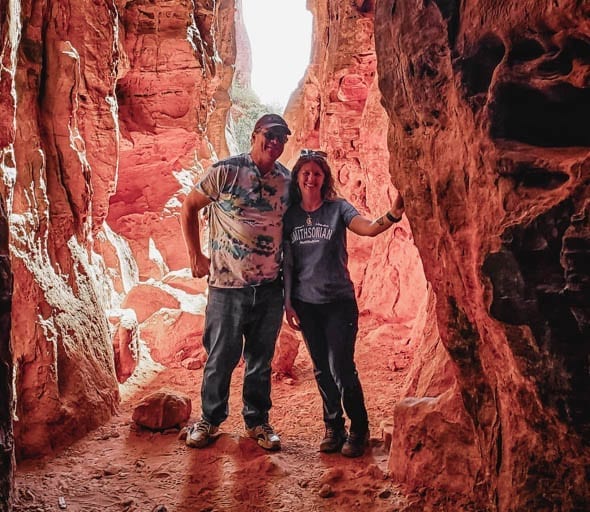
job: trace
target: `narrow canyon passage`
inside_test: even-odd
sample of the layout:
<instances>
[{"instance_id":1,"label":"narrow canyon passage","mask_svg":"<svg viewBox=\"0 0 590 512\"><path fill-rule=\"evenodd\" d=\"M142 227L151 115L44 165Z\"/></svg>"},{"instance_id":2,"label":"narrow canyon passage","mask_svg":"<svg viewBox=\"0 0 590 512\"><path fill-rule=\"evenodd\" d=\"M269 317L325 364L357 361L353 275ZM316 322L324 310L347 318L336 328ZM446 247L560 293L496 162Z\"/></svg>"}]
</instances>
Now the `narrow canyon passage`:
<instances>
[{"instance_id":1,"label":"narrow canyon passage","mask_svg":"<svg viewBox=\"0 0 590 512\"><path fill-rule=\"evenodd\" d=\"M160 365L146 364L140 373L123 386L123 398L118 414L109 422L58 454L20 464L16 474L16 495L15 512L59 510L60 499L70 511L181 511L258 512L307 510L312 511L380 511L411 510L412 497L405 496L400 488L392 483L388 475L387 464L391 431L391 408L397 400L414 351L400 325L397 333L394 325L384 325L367 314L361 319L357 350L357 364L365 392L371 431L370 447L362 458L349 459L338 454L322 454L317 449L323 433L321 406L308 354L301 344L292 376L273 380L271 421L281 436L283 448L280 452L266 452L244 436L241 414L242 367L237 368L232 382L229 419L221 425L221 436L211 445L203 449L190 449L179 438L177 428L158 433L139 428L131 420L133 405L154 390L165 389L186 394L193 399L193 420L198 418L201 370L163 369Z\"/></svg>"},{"instance_id":2,"label":"narrow canyon passage","mask_svg":"<svg viewBox=\"0 0 590 512\"><path fill-rule=\"evenodd\" d=\"M406 204L402 220L367 246L351 236L348 247L361 315L357 360L370 414L372 449L359 460L319 454L316 448L323 432L319 400L307 354L288 332L278 342L271 422L283 437L284 451L266 454L242 435L239 369L234 376L230 416L216 444L201 451L187 449L175 430L161 434L137 429L130 419L134 405L149 392L166 387L193 399L192 422L199 412L205 282L187 277L188 257L179 222L183 201L210 165L236 152L239 140L250 143L252 126L239 125L251 105L249 48L239 0L0 0L0 109L6 122L0 126L0 400L0 512L50 510L177 510L338 510L524 512L587 512L590 508L590 265L590 136L590 3L577 0L492 1L306 0L313 22L310 64L282 113L292 132L280 160L290 168L303 148L326 151L340 193L368 218L382 217L399 191ZM163 370L147 374L144 384L134 374L148 371L136 358L140 339ZM269 40L268 44L281 48L296 41ZM248 114L260 116L259 101Z\"/></svg>"}]
</instances>

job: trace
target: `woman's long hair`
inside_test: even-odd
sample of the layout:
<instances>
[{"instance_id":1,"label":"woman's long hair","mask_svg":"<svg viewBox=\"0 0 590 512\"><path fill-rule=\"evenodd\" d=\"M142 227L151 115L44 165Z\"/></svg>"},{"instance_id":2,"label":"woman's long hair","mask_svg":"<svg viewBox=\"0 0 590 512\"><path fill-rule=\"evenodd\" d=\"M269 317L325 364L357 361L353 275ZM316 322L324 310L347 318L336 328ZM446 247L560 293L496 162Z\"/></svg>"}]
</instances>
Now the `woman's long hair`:
<instances>
[{"instance_id":1,"label":"woman's long hair","mask_svg":"<svg viewBox=\"0 0 590 512\"><path fill-rule=\"evenodd\" d=\"M299 203L302 199L298 184L298 175L302 166L306 163L313 161L320 167L324 175L324 181L321 188L321 194L322 200L332 200L338 197L335 187L335 183L332 174L331 169L325 158L321 156L312 154L299 157L292 170L292 178L290 186L290 196L292 204Z\"/></svg>"}]
</instances>

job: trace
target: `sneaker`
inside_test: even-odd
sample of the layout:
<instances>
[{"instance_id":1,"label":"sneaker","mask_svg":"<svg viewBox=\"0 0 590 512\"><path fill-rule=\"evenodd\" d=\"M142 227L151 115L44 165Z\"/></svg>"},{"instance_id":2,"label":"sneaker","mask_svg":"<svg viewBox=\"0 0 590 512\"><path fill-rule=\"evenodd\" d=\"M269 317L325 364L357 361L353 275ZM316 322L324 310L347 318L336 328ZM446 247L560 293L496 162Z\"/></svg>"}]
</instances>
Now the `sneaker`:
<instances>
[{"instance_id":1,"label":"sneaker","mask_svg":"<svg viewBox=\"0 0 590 512\"><path fill-rule=\"evenodd\" d=\"M190 447L199 448L205 447L207 445L211 442L213 437L218 432L218 427L209 423L206 420L202 419L187 429L186 445Z\"/></svg>"},{"instance_id":2,"label":"sneaker","mask_svg":"<svg viewBox=\"0 0 590 512\"><path fill-rule=\"evenodd\" d=\"M328 453L339 452L347 438L347 433L344 428L340 429L335 429L331 427L326 427L325 433L324 437L320 443L319 450L321 452Z\"/></svg>"},{"instance_id":3,"label":"sneaker","mask_svg":"<svg viewBox=\"0 0 590 512\"><path fill-rule=\"evenodd\" d=\"M341 450L341 454L347 457L358 457L362 456L367 445L369 440L369 432L359 433L351 431L343 445Z\"/></svg>"},{"instance_id":4,"label":"sneaker","mask_svg":"<svg viewBox=\"0 0 590 512\"><path fill-rule=\"evenodd\" d=\"M281 449L280 438L269 424L265 423L251 428L246 428L246 432L248 437L256 439L258 443L262 448L275 451Z\"/></svg>"}]
</instances>

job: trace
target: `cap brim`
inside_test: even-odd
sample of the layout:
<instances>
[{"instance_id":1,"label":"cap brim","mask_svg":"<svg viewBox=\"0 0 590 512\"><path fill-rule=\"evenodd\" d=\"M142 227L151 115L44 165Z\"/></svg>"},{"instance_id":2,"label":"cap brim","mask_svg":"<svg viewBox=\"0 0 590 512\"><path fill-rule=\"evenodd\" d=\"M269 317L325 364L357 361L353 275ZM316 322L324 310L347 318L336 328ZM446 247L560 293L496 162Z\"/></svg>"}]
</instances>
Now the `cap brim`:
<instances>
[{"instance_id":1,"label":"cap brim","mask_svg":"<svg viewBox=\"0 0 590 512\"><path fill-rule=\"evenodd\" d=\"M280 128L283 130L289 135L291 135L291 133L290 129L283 124L277 123L272 123L268 124L265 124L260 127L263 128L269 128L267 129L278 127L276 128Z\"/></svg>"}]
</instances>

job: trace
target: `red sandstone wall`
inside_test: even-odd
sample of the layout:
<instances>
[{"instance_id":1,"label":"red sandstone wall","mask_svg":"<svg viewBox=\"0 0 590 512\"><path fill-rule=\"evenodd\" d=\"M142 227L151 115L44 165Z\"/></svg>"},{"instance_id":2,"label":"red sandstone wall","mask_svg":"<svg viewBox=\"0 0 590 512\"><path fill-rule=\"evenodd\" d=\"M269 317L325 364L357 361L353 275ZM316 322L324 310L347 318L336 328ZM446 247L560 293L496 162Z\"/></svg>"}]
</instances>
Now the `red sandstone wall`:
<instances>
[{"instance_id":1,"label":"red sandstone wall","mask_svg":"<svg viewBox=\"0 0 590 512\"><path fill-rule=\"evenodd\" d=\"M284 115L294 130L281 161L293 166L301 148L321 149L328 152L329 160L340 194L351 202L365 215L371 218L379 217L389 208L395 189L391 181L397 170L389 168L389 153L387 147L387 115L380 103L380 93L377 87L377 64L373 38L374 8L370 2L308 1L308 6L314 17L311 61L301 85L291 98ZM356 287L361 309L396 324L396 336L407 336L421 304L426 298L426 281L408 223L405 218L401 223L375 239L362 238L349 233L350 270Z\"/></svg>"},{"instance_id":2,"label":"red sandstone wall","mask_svg":"<svg viewBox=\"0 0 590 512\"><path fill-rule=\"evenodd\" d=\"M167 271L187 267L187 259L178 219L179 210L182 199L192 184L192 177L216 156L211 143L223 154L227 153L224 131L229 101L228 90L231 83L235 46L233 35L233 1L218 2L213 10L200 3L168 1L152 2L146 0L129 4L124 2L119 5L121 54L118 64L119 77L116 87L119 123L121 134L117 189L110 199L108 223L113 230L127 239L138 264L140 279L154 278L160 280Z\"/></svg>"},{"instance_id":3,"label":"red sandstone wall","mask_svg":"<svg viewBox=\"0 0 590 512\"><path fill-rule=\"evenodd\" d=\"M117 406L119 396L107 310L113 302L109 289L111 279L98 252L103 249L111 266L113 253L102 229L107 216L134 251L141 277L161 276L165 269L185 266L185 252L176 215L182 196L192 184L194 173L215 156L206 135L222 139L228 87L232 69L221 62L233 63L233 1L215 3L183 1L98 3L81 1L55 0L45 2L26 1L3 4L11 24L2 22L3 48L0 93L3 122L0 129L1 189L10 217L11 266L15 276L11 339L15 364L17 401L15 431L18 456L36 456L74 439L106 420ZM154 264L153 252L162 254L162 260ZM226 42L219 48L216 41L223 36Z\"/></svg>"},{"instance_id":4,"label":"red sandstone wall","mask_svg":"<svg viewBox=\"0 0 590 512\"><path fill-rule=\"evenodd\" d=\"M588 9L574 1L513 3L393 2L344 1L308 2L315 17L313 61L286 114L295 131L284 159L291 161L301 146L327 149L342 193L370 216L384 212L395 185L406 197L407 217L399 226L371 243L352 238L351 251L364 262L352 270L363 306L400 325L407 321L409 338L422 341L407 386L407 399L396 405L394 440L390 465L394 479L473 499L478 510L544 510L543 495L571 510L589 493L580 461L585 453L579 439L588 432L588 172ZM230 72L219 62L232 63L233 2L196 2L120 2L116 5L55 0L21 3L12 34L3 21L0 107L8 122L0 125L2 193L10 213L11 263L15 277L12 339L17 375L17 441L21 455L38 454L82 434L111 414L118 398L109 333L94 242L106 217L134 248L142 277L161 277L166 269L185 265L176 215L180 199L199 168L215 156L208 139L220 140ZM150 257L150 238L163 260ZM417 265L414 237L425 267ZM9 50L20 39L14 62ZM423 271L431 283L427 294Z\"/></svg>"},{"instance_id":5,"label":"red sandstone wall","mask_svg":"<svg viewBox=\"0 0 590 512\"><path fill-rule=\"evenodd\" d=\"M17 400L15 435L20 456L45 452L107 419L116 407L118 390L113 371L112 349L101 297L97 296L92 266L91 240L94 232L104 219L108 206L108 194L114 183L117 159L116 119L113 112L115 79L116 20L114 11L95 3L49 2L19 2L21 27L14 20L13 29L19 30L20 42L16 56L14 80L15 93L14 138L5 142L4 152L14 152L15 180L10 189L10 237L12 266L15 277L12 317L12 344L15 363Z\"/></svg>"},{"instance_id":6,"label":"red sandstone wall","mask_svg":"<svg viewBox=\"0 0 590 512\"><path fill-rule=\"evenodd\" d=\"M14 139L15 127L13 122L15 106L12 91L14 83L15 55L14 49L17 45L14 34L10 34L8 0L0 0L0 39L3 43L4 50L0 59L0 120L0 162L0 175L4 178L0 180L0 435L2 450L0 457L0 503L10 503L14 487L13 480L15 466L14 453L14 435L12 411L14 407L13 358L10 342L13 283L9 244L9 203L7 199L13 177L7 177L14 174L14 160L10 147Z\"/></svg>"},{"instance_id":7,"label":"red sandstone wall","mask_svg":"<svg viewBox=\"0 0 590 512\"><path fill-rule=\"evenodd\" d=\"M390 463L394 476L417 488L426 484L471 497L478 510L550 510L550 504L561 503L560 510L584 509L587 504L588 484L583 468L589 452L579 443L589 428L588 264L590 156L587 122L590 111L590 32L588 3L573 2L404 2L389 0L377 4L376 31L379 83L389 119L390 167L396 171L394 181L406 198L407 212L426 273L436 295L436 313L443 345L422 346L422 364L415 366L407 400L396 406L394 442Z\"/></svg>"}]
</instances>

